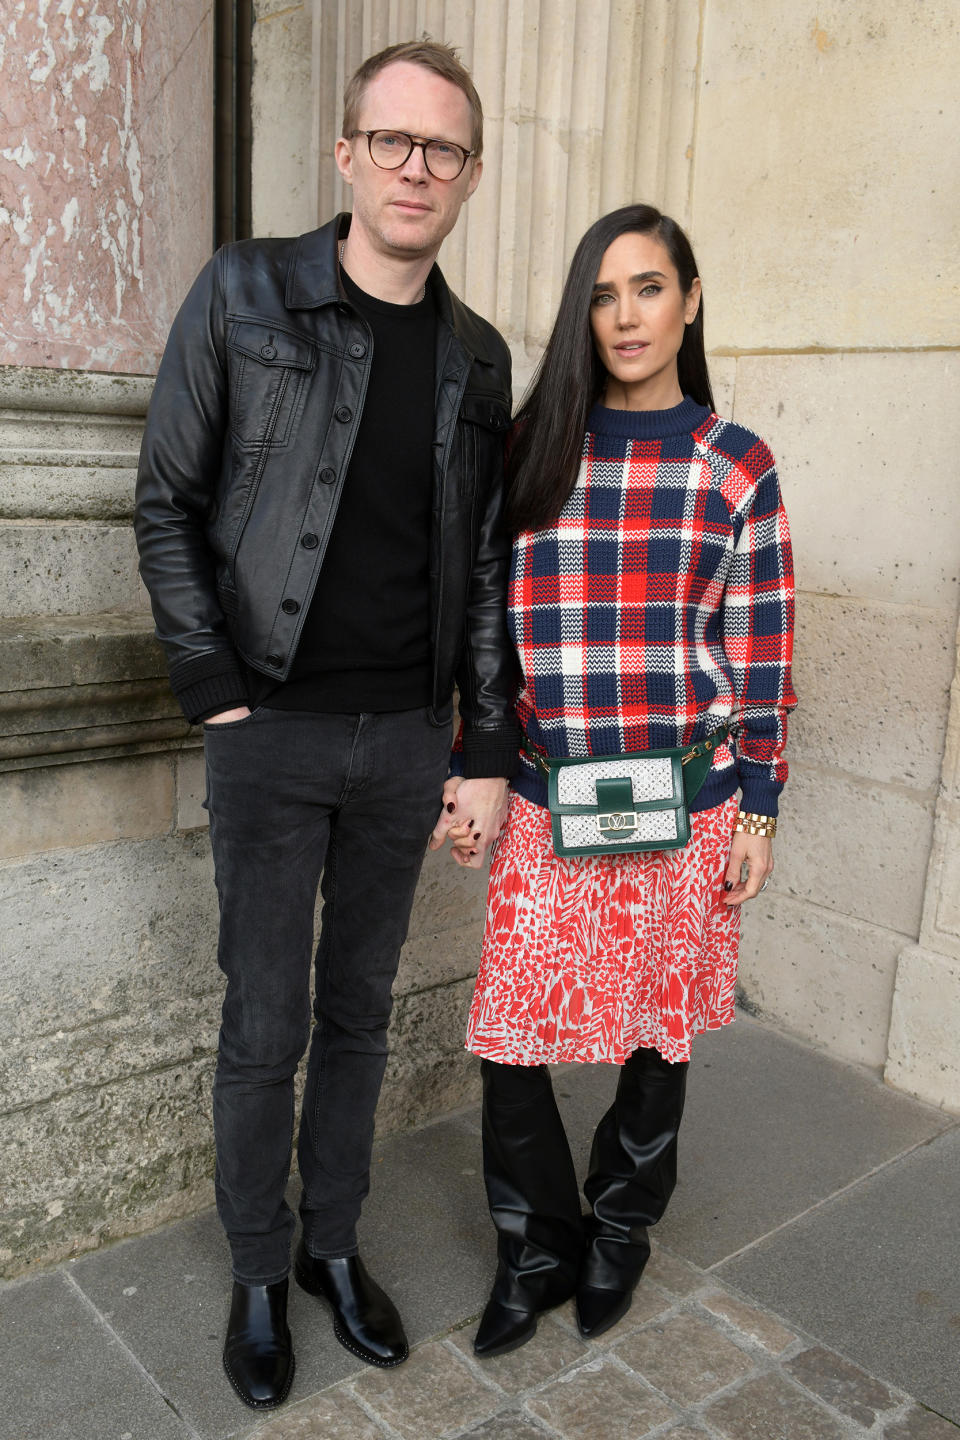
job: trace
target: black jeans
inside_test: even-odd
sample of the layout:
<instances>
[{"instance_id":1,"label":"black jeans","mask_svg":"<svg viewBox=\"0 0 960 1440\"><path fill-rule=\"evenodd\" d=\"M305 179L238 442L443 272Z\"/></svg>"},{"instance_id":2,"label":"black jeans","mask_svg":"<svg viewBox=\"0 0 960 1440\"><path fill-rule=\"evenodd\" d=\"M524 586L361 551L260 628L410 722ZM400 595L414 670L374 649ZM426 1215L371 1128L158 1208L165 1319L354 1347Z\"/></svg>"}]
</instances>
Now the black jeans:
<instances>
[{"instance_id":1,"label":"black jeans","mask_svg":"<svg viewBox=\"0 0 960 1440\"><path fill-rule=\"evenodd\" d=\"M392 988L427 840L439 812L450 747L450 728L433 726L424 710L377 714L324 714L260 709L246 719L205 727L208 805L220 911L219 963L227 977L213 1103L217 1158L216 1189L219 1214L230 1241L235 1279L250 1284L271 1284L287 1274L294 1218L284 1198L292 1147L295 1073L309 1040L311 955L316 897L322 871L322 929L316 956L314 1027L299 1133L298 1157L303 1189L301 1213L307 1249L319 1256L341 1256L356 1253L356 1222L367 1191L375 1109L385 1068Z\"/></svg>"}]
</instances>

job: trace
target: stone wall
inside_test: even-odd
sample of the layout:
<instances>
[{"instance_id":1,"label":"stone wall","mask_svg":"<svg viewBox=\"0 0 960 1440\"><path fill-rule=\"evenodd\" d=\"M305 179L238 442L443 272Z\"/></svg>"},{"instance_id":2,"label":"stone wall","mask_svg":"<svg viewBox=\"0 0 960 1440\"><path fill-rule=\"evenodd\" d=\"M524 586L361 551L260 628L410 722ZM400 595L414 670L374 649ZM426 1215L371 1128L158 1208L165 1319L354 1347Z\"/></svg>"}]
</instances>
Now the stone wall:
<instances>
[{"instance_id":1,"label":"stone wall","mask_svg":"<svg viewBox=\"0 0 960 1440\"><path fill-rule=\"evenodd\" d=\"M778 457L794 538L799 591L796 678L801 704L792 727L790 779L773 884L746 922L741 974L744 995L757 1009L844 1058L884 1066L901 952L920 932L955 660L960 525L955 394L960 374L956 309L945 301L960 277L949 217L957 211L957 180L941 163L955 136L958 19L950 7L855 3L820 7L815 17L785 0L762 6L711 3L705 7L691 221L703 272L709 347L734 365L734 416L762 432ZM924 1097L960 1109L955 1064L938 1087L922 1089ZM941 1004L956 1009L960 994L944 972ZM912 1038L922 1053L937 1045L918 1032ZM900 1066L894 1082L916 1089Z\"/></svg>"},{"instance_id":2,"label":"stone wall","mask_svg":"<svg viewBox=\"0 0 960 1440\"><path fill-rule=\"evenodd\" d=\"M87 368L114 372L154 373L174 312L200 262L209 252L211 229L210 156L212 0L181 0L163 7L142 0L85 0L85 4L33 5L20 2L6 6L0 62L5 128L0 157L0 364Z\"/></svg>"},{"instance_id":3,"label":"stone wall","mask_svg":"<svg viewBox=\"0 0 960 1440\"><path fill-rule=\"evenodd\" d=\"M454 287L502 328L513 349L518 394L541 354L573 244L596 214L632 199L654 200L691 227L703 272L711 366L720 409L764 433L778 457L795 535L799 584L796 718L775 879L746 921L742 973L745 1003L841 1056L884 1067L892 1084L960 1110L955 1038L960 1017L960 700L949 701L957 656L956 318L943 299L956 288L958 257L947 241L957 182L943 162L957 131L956 16L948 5L854 0L810 15L783 1L368 0L356 5L255 0L253 210L258 233L296 233L345 203L332 162L344 78L366 53L424 30L460 45L486 104L485 174L441 260ZM0 152L0 702L0 985L5 1173L0 1265L5 1274L186 1210L210 1198L209 1092L220 990L199 743L171 701L137 573L129 522L136 447L157 358L175 308L209 251L212 221L210 1L87 0L84 6L12 7L0 63L10 135ZM460 1044L479 934L483 883L436 855L427 862L400 971L391 1060L380 1117L387 1128L413 1123L475 1094L476 1071Z\"/></svg>"},{"instance_id":4,"label":"stone wall","mask_svg":"<svg viewBox=\"0 0 960 1440\"><path fill-rule=\"evenodd\" d=\"M794 535L799 592L796 679L802 703L792 727L789 782L772 887L745 918L740 990L744 1003L844 1058L883 1068L888 1056L895 991L896 1060L887 1077L927 1099L960 1110L956 1060L922 1018L940 1005L952 1016L959 1004L955 910L941 900L935 950L910 945L934 925L931 890L956 880L955 781L941 771L951 681L955 673L960 517L956 405L958 254L951 235L958 199L957 170L945 166L960 119L955 82L960 24L951 6L854 0L809 13L784 0L580 4L573 0L489 0L484 5L367 1L349 11L313 0L316 212L322 218L349 203L332 160L344 80L365 53L425 29L457 45L473 73L485 107L485 174L440 259L452 284L511 341L518 394L540 358L575 241L596 215L634 199L652 201L689 227L701 265L711 369L719 410L764 434L777 456ZM283 232L290 207L263 167L259 215ZM309 17L305 3L287 15L303 43ZM942 792L939 847L928 871L938 793ZM268 66L254 85L272 87ZM299 183L296 218L308 189Z\"/></svg>"}]
</instances>

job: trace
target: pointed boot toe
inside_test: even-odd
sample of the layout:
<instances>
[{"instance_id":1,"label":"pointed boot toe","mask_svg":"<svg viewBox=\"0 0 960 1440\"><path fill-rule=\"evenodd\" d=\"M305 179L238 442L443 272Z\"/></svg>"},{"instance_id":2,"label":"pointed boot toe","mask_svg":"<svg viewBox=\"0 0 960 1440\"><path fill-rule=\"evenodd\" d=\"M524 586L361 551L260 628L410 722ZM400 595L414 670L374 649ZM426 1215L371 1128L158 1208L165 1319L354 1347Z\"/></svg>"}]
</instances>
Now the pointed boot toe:
<instances>
[{"instance_id":1,"label":"pointed boot toe","mask_svg":"<svg viewBox=\"0 0 960 1440\"><path fill-rule=\"evenodd\" d=\"M286 1321L288 1281L284 1280L265 1286L249 1286L234 1282L231 1309L222 1359L227 1378L243 1402L253 1409L268 1409L281 1405L289 1394L295 1370L291 1336Z\"/></svg>"},{"instance_id":2,"label":"pointed boot toe","mask_svg":"<svg viewBox=\"0 0 960 1440\"><path fill-rule=\"evenodd\" d=\"M602 1289L584 1284L577 1289L575 1300L576 1319L580 1334L585 1338L592 1338L612 1328L628 1311L632 1302L633 1292L632 1287L625 1290Z\"/></svg>"},{"instance_id":3,"label":"pointed boot toe","mask_svg":"<svg viewBox=\"0 0 960 1440\"><path fill-rule=\"evenodd\" d=\"M393 1367L408 1359L408 1343L398 1311L389 1297L368 1273L359 1256L324 1258L311 1256L302 1241L295 1256L295 1276L298 1283L308 1294L325 1298L332 1308L335 1336L344 1347L366 1363L381 1367Z\"/></svg>"},{"instance_id":4,"label":"pointed boot toe","mask_svg":"<svg viewBox=\"0 0 960 1440\"><path fill-rule=\"evenodd\" d=\"M488 1358L507 1353L520 1347L533 1337L537 1328L537 1311L511 1308L492 1296L484 1310L474 1342L474 1353L481 1358Z\"/></svg>"}]
</instances>

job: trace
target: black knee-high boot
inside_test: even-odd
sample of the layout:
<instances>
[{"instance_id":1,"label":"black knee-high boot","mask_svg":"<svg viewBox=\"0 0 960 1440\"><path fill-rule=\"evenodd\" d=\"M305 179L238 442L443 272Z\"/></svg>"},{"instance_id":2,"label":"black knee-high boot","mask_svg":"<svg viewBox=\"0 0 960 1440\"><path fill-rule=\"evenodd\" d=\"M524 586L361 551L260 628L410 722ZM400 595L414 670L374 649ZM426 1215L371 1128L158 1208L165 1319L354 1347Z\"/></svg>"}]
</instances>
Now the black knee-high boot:
<instances>
[{"instance_id":1,"label":"black knee-high boot","mask_svg":"<svg viewBox=\"0 0 960 1440\"><path fill-rule=\"evenodd\" d=\"M474 1346L476 1354L487 1358L519 1347L535 1333L538 1312L559 1304L574 1294L582 1254L583 1236L579 1194L571 1155L547 1068L506 1065L483 1060L483 1163L489 1209L498 1234L498 1265L492 1293L481 1320Z\"/></svg>"},{"instance_id":2,"label":"black knee-high boot","mask_svg":"<svg viewBox=\"0 0 960 1440\"><path fill-rule=\"evenodd\" d=\"M677 1137L683 1110L688 1063L668 1063L653 1049L637 1049L622 1068L614 1103L599 1122L593 1141L589 1173L583 1189L592 1211L585 1221L587 1243L577 1291L576 1309L579 1328L584 1336L594 1336L613 1326L629 1308L634 1288L650 1255L647 1226L661 1219L677 1181Z\"/></svg>"}]
</instances>

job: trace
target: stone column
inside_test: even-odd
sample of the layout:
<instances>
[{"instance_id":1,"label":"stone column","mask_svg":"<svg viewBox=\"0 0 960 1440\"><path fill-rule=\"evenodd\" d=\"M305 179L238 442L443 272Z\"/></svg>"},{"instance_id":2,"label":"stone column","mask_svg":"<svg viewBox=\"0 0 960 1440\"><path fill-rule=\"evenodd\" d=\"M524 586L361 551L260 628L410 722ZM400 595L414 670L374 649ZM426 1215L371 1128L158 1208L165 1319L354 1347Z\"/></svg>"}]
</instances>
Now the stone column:
<instances>
[{"instance_id":1,"label":"stone column","mask_svg":"<svg viewBox=\"0 0 960 1440\"><path fill-rule=\"evenodd\" d=\"M475 4L436 0L365 0L357 5L313 0L313 79L318 217L325 218L351 205L331 156L340 130L344 82L366 56L383 46L428 33L457 47L477 86L485 113L484 175L439 258L449 284L477 311L493 322L512 346L517 395L529 379L550 330L569 259L584 229L604 211L638 199L664 205L682 220L688 215L698 56L699 8L666 0L601 0L589 5L570 0L488 0Z\"/></svg>"},{"instance_id":2,"label":"stone column","mask_svg":"<svg viewBox=\"0 0 960 1440\"><path fill-rule=\"evenodd\" d=\"M215 905L203 824L201 755L171 695L138 574L130 522L137 451L154 373L173 313L212 246L212 26L210 0L151 6L144 0L64 0L63 4L7 5L0 65L6 127L0 158L0 610L0 1148L8 1159L0 1237L0 1273L10 1273L187 1210L210 1195L211 1148L207 1102L221 986L215 964Z\"/></svg>"}]
</instances>

